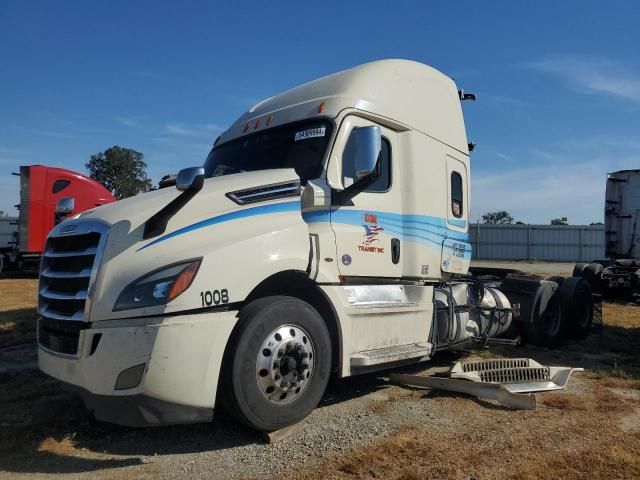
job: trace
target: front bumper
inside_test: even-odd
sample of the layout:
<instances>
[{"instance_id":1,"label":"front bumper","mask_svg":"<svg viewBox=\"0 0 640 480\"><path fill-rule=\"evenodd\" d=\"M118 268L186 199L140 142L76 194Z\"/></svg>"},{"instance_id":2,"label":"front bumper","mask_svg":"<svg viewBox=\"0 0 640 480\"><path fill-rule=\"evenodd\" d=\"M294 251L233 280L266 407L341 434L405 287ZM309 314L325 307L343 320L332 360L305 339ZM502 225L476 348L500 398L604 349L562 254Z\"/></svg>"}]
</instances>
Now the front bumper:
<instances>
[{"instance_id":1,"label":"front bumper","mask_svg":"<svg viewBox=\"0 0 640 480\"><path fill-rule=\"evenodd\" d=\"M92 412L95 418L100 421L132 427L145 427L207 422L211 421L213 417L213 409L178 404L157 399L144 394L124 395L96 395L78 386L62 382L65 388L80 395L87 409Z\"/></svg>"},{"instance_id":2,"label":"front bumper","mask_svg":"<svg viewBox=\"0 0 640 480\"><path fill-rule=\"evenodd\" d=\"M222 359L227 341L236 322L236 312L217 312L159 318L150 320L120 320L97 322L82 332L77 356L62 355L39 346L39 367L45 373L61 381L71 389L79 392L85 403L98 420L130 426L144 426L211 421ZM125 388L115 389L122 372L144 364L136 380Z\"/></svg>"}]
</instances>

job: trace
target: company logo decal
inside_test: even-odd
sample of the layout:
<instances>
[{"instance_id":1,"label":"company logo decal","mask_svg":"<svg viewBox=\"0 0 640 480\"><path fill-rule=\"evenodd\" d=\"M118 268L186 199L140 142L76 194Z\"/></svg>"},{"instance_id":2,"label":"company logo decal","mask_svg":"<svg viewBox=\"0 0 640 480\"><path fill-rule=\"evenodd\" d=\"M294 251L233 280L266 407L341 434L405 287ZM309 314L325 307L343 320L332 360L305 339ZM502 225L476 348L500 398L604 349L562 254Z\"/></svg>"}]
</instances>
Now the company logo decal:
<instances>
[{"instance_id":1,"label":"company logo decal","mask_svg":"<svg viewBox=\"0 0 640 480\"><path fill-rule=\"evenodd\" d=\"M384 248L375 246L374 243L379 241L378 234L385 229L384 227L377 225L377 215L369 213L364 213L364 219L366 223L362 225L365 231L364 234L362 244L358 246L359 251L373 253L384 253Z\"/></svg>"}]
</instances>

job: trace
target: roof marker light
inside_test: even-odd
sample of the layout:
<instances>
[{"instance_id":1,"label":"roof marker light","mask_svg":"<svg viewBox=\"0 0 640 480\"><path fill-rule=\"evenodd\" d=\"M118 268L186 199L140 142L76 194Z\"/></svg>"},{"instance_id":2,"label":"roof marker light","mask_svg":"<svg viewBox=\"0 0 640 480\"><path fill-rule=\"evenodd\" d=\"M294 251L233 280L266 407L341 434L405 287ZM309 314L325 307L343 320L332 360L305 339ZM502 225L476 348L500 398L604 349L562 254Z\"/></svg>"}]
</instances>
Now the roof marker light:
<instances>
[{"instance_id":1,"label":"roof marker light","mask_svg":"<svg viewBox=\"0 0 640 480\"><path fill-rule=\"evenodd\" d=\"M268 126L272 123L273 119L273 117L274 116L270 115L267 120L266 122L266 126Z\"/></svg>"},{"instance_id":2,"label":"roof marker light","mask_svg":"<svg viewBox=\"0 0 640 480\"><path fill-rule=\"evenodd\" d=\"M247 122L244 127L243 132L243 133L247 132L250 127L250 122Z\"/></svg>"},{"instance_id":3,"label":"roof marker light","mask_svg":"<svg viewBox=\"0 0 640 480\"><path fill-rule=\"evenodd\" d=\"M318 113L323 113L326 107L325 102L321 102L318 108Z\"/></svg>"},{"instance_id":4,"label":"roof marker light","mask_svg":"<svg viewBox=\"0 0 640 480\"><path fill-rule=\"evenodd\" d=\"M257 129L260 125L260 119L257 119L254 126L254 129Z\"/></svg>"}]
</instances>

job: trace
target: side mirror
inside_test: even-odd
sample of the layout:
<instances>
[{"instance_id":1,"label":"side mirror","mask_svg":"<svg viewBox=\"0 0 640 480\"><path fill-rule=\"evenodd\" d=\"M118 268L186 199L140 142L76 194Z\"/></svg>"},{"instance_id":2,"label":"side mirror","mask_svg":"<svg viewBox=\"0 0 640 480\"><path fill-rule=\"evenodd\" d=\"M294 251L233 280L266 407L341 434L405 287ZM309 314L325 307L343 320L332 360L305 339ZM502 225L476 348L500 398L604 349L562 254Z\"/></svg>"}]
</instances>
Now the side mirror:
<instances>
[{"instance_id":1,"label":"side mirror","mask_svg":"<svg viewBox=\"0 0 640 480\"><path fill-rule=\"evenodd\" d=\"M365 127L359 127L354 131L356 148L355 159L355 173L358 178L362 178L371 175L376 169L377 164L381 151L381 131L379 126L367 126Z\"/></svg>"},{"instance_id":2,"label":"side mirror","mask_svg":"<svg viewBox=\"0 0 640 480\"><path fill-rule=\"evenodd\" d=\"M74 197L66 197L59 200L56 205L55 210L55 214L61 217L70 215L73 211L75 203Z\"/></svg>"},{"instance_id":3,"label":"side mirror","mask_svg":"<svg viewBox=\"0 0 640 480\"><path fill-rule=\"evenodd\" d=\"M180 191L184 191L188 190L193 191L198 191L202 189L204 182L205 171L203 167L191 167L180 170L176 178L176 188Z\"/></svg>"},{"instance_id":4,"label":"side mirror","mask_svg":"<svg viewBox=\"0 0 640 480\"><path fill-rule=\"evenodd\" d=\"M74 208L75 202L74 197L66 197L59 200L56 204L54 212L54 222L56 225L60 223L65 220L68 216L72 214Z\"/></svg>"}]
</instances>

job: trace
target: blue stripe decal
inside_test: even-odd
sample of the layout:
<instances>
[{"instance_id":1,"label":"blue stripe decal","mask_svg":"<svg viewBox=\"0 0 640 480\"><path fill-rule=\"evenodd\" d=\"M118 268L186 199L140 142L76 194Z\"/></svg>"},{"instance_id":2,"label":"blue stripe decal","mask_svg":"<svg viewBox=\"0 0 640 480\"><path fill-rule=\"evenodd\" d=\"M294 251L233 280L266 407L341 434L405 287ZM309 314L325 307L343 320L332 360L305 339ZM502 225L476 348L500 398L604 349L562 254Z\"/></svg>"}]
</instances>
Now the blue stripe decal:
<instances>
[{"instance_id":1,"label":"blue stripe decal","mask_svg":"<svg viewBox=\"0 0 640 480\"><path fill-rule=\"evenodd\" d=\"M440 248L444 239L447 238L463 242L468 242L469 236L468 232L459 232L448 227L448 222L462 227L466 227L466 220L448 220L444 218L424 215L404 214L366 210L357 210L334 208L330 210L309 211L302 214L304 219L307 223L326 222L340 223L355 226L362 226L364 222L364 214L377 215L377 224L383 227L385 232L389 233L408 241L434 246Z\"/></svg>"},{"instance_id":2,"label":"blue stripe decal","mask_svg":"<svg viewBox=\"0 0 640 480\"><path fill-rule=\"evenodd\" d=\"M407 215L393 213L367 210L347 210L339 208L333 208L301 213L306 223L331 222L357 226L362 226L364 222L364 213L377 215L378 223L387 232L408 241L441 248L443 240L447 238L467 243L469 236L467 232L461 232L448 228L447 223L455 223L440 217L406 214ZM230 221L267 214L296 212L300 214L300 201L291 201L248 208L220 215L186 226L156 239L139 248L139 251L171 238L185 234L198 229L207 227ZM466 226L466 222L456 220L462 227Z\"/></svg>"},{"instance_id":3,"label":"blue stripe decal","mask_svg":"<svg viewBox=\"0 0 640 480\"><path fill-rule=\"evenodd\" d=\"M201 221L174 231L159 238L141 247L137 251L145 249L151 246L174 237L185 234L198 229L226 222L250 217L259 215L289 212L300 212L300 201L293 201L259 206L236 211L224 214Z\"/></svg>"},{"instance_id":4,"label":"blue stripe decal","mask_svg":"<svg viewBox=\"0 0 640 480\"><path fill-rule=\"evenodd\" d=\"M448 222L449 223L456 226L463 228L466 227L467 224L465 220L449 219Z\"/></svg>"}]
</instances>

